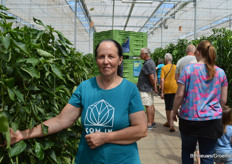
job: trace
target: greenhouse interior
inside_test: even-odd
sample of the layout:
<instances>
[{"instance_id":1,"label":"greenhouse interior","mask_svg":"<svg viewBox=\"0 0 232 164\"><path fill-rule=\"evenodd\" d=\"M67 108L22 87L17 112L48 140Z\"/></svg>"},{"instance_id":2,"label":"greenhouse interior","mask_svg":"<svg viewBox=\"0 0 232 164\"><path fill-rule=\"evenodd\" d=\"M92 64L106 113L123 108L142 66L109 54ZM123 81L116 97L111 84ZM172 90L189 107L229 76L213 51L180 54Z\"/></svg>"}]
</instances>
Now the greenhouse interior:
<instances>
[{"instance_id":1,"label":"greenhouse interior","mask_svg":"<svg viewBox=\"0 0 232 164\"><path fill-rule=\"evenodd\" d=\"M204 36L208 36L212 34L212 29L224 27L230 29L231 29L232 9L232 1L228 0L143 0L51 0L42 0L38 1L32 0L1 0L1 3L11 10L7 12L18 19L15 20L17 26L21 26L25 25L40 28L33 21L33 17L40 20L46 25L50 25L61 32L74 44L78 51L85 53L93 53L93 33L98 32L112 30L121 30L148 33L147 45L153 52L155 48L164 47L170 43L176 43L180 39L192 40Z\"/></svg>"},{"instance_id":2,"label":"greenhouse interior","mask_svg":"<svg viewBox=\"0 0 232 164\"><path fill-rule=\"evenodd\" d=\"M172 120L167 115L165 95L163 91L166 77L172 69L173 88L178 89L175 71L178 61L187 54L186 49L189 45L196 47L207 40L211 43L207 48L207 52L213 53L211 67L203 67L206 73L211 68L211 73L220 69L220 83L217 80L217 88L211 87L207 82L215 78L205 80L207 84L205 88L216 94L208 95L204 93L202 97L193 96L190 102L195 103L196 108L202 107L202 111L193 116L202 116L207 123L205 106L215 111L220 110L214 118L221 120L222 108L226 104L232 108L232 76L231 72L232 68L232 0L1 0L0 11L0 164L78 164L118 163L123 164L140 164L139 156L142 164L181 164L182 139L179 127L180 119L171 125ZM151 90L149 105L142 104L138 86L139 78L146 62L153 58L151 78L146 77ZM107 143L101 142L103 149L94 147L89 137L97 132L106 136L113 131L118 132L124 131L117 136L121 139ZM117 124L125 123L127 127L143 124L139 128L144 128L142 132L137 127L135 132L113 129L115 111L120 111L126 109L122 112L124 117L118 116ZM106 39L116 40L115 47L107 48L110 53L104 54L98 58L99 47L106 44L113 46L108 40L104 42L96 49L100 42ZM164 69L160 69L160 78L156 78L157 71L160 59L170 68L164 78ZM194 152L189 156L195 162L209 158L203 155L196 154L194 142ZM205 60L199 50L194 48L191 55L196 57L204 64ZM217 98L214 104L196 105L206 99L211 99L211 95ZM100 78L113 84L110 89L98 84ZM122 58L115 57L113 51L116 46L118 54L122 47ZM127 145L133 145L135 154L128 154ZM214 121L214 124L207 124L204 134L208 133L208 125L222 126ZM172 64L165 59L166 54L172 55ZM78 101L77 106L69 103L73 97ZM95 99L101 94L103 95L100 101ZM193 63L197 68L201 68L199 63ZM93 94L88 90L95 86ZM133 114L140 112L143 118ZM90 162L78 162L84 158ZM123 154L120 159L116 159L119 153ZM125 84L129 85L123 89L119 88ZM88 105L82 104L82 100L88 102ZM85 156L79 155L79 151L85 153ZM127 106L121 108L120 104L127 104ZM173 94L169 101L174 102ZM82 99L82 93L88 95ZM114 103L117 109L110 103L104 100ZM148 109L153 112L150 117ZM147 118L154 120L148 123ZM109 74L101 75L109 70ZM107 158L107 162L99 160ZM143 48L149 48L145 53ZM134 158L136 162L128 161ZM87 85L91 81L94 85ZM122 74L118 76L119 69ZM113 58L110 63L108 58ZM201 86L202 82L196 81ZM197 71L189 71L193 74ZM183 91L184 85L180 85ZM172 103L168 103L172 109ZM133 112L139 108L139 112ZM86 114L84 119L82 113ZM147 53L147 58L143 56ZM218 78L219 74L214 74ZM107 96L103 94L107 92Z\"/></svg>"}]
</instances>

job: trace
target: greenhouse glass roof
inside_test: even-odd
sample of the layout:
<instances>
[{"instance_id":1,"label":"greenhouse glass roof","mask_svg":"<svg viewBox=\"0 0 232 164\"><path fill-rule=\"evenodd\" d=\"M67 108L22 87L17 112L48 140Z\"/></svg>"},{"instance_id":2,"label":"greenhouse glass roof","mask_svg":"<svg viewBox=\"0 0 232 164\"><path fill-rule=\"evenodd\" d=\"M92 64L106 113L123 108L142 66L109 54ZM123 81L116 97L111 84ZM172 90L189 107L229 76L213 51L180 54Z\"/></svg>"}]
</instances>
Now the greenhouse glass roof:
<instances>
[{"instance_id":1,"label":"greenhouse glass roof","mask_svg":"<svg viewBox=\"0 0 232 164\"><path fill-rule=\"evenodd\" d=\"M231 29L232 13L232 0L147 0L38 0L1 0L1 3L10 9L9 13L17 18L15 21L15 26L20 26L24 25L31 26L35 28L44 29L33 22L33 17L40 20L46 25L50 25L63 33L65 37L69 39L73 43L77 50L84 53L84 54L93 52L93 32L98 32L112 30L121 30L139 32L144 32L148 34L148 46L153 52L155 48L162 47L170 43L176 43L180 39L192 40L198 37L212 35L212 28L218 28L225 27Z\"/></svg>"}]
</instances>

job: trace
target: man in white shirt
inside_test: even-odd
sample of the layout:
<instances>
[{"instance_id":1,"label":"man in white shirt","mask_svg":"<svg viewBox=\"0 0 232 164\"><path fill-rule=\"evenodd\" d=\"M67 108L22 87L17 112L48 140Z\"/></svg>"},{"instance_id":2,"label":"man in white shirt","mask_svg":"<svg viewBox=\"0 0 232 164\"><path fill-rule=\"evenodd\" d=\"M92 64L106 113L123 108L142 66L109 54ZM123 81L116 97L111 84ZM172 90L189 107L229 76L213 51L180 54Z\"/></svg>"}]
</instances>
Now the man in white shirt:
<instances>
[{"instance_id":1,"label":"man in white shirt","mask_svg":"<svg viewBox=\"0 0 232 164\"><path fill-rule=\"evenodd\" d=\"M194 54L196 50L195 46L193 44L189 44L186 49L186 53L187 55L178 60L176 67L175 76L176 81L178 81L180 75L182 71L185 66L191 63L195 63L197 62L196 58Z\"/></svg>"}]
</instances>

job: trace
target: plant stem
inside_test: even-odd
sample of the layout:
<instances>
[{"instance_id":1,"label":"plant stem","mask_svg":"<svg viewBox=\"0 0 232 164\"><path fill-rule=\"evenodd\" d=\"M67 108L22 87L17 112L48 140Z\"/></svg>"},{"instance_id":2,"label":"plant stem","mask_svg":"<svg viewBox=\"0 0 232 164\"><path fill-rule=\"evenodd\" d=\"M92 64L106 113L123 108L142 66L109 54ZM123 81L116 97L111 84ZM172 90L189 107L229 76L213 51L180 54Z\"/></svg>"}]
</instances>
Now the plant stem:
<instances>
[{"instance_id":1,"label":"plant stem","mask_svg":"<svg viewBox=\"0 0 232 164\"><path fill-rule=\"evenodd\" d=\"M1 104L2 107L2 111L4 108L3 109L4 103L4 99L3 92L4 94L3 90L3 86L1 84L1 93L2 97L1 95L2 101L1 99L2 102L2 106ZM0 67L0 71L1 81L3 81L3 73L2 64L2 60L1 58ZM1 108L0 107L0 109L1 109Z\"/></svg>"}]
</instances>

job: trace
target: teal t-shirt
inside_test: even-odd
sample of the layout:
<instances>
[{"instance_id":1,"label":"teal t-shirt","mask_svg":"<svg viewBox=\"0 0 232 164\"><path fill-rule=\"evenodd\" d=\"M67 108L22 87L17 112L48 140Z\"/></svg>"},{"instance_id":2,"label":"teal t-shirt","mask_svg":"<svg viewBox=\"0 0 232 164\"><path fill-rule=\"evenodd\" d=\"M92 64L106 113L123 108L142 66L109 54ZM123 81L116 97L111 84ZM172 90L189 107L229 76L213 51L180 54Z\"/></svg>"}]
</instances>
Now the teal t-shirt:
<instances>
[{"instance_id":1,"label":"teal t-shirt","mask_svg":"<svg viewBox=\"0 0 232 164\"><path fill-rule=\"evenodd\" d=\"M161 74L161 68L165 65L163 64L159 64L157 67L157 78L160 78Z\"/></svg>"},{"instance_id":2,"label":"teal t-shirt","mask_svg":"<svg viewBox=\"0 0 232 164\"><path fill-rule=\"evenodd\" d=\"M110 132L119 130L130 126L129 114L144 110L141 100L139 92L135 84L132 83L125 79L116 87L112 89L107 90L101 89L98 85L96 81L96 77L95 77L81 83L74 92L68 102L74 106L82 108L82 113L81 122L84 128L75 161L76 164L140 164L140 161L136 142L131 144L126 145L112 144L105 144L99 147L91 150L86 141L84 136L91 133L98 132Z\"/></svg>"}]
</instances>

